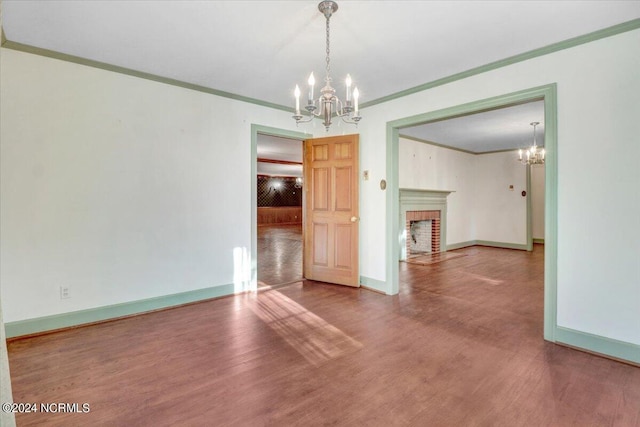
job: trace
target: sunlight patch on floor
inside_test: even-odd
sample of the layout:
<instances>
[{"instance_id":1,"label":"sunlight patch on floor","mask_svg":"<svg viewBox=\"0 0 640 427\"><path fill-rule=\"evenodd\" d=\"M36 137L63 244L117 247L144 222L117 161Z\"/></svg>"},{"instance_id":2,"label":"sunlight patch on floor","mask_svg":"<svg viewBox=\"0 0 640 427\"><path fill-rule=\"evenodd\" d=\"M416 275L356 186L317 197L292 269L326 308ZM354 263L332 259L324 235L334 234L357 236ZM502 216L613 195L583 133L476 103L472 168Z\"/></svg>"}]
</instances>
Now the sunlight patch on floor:
<instances>
[{"instance_id":1,"label":"sunlight patch on floor","mask_svg":"<svg viewBox=\"0 0 640 427\"><path fill-rule=\"evenodd\" d=\"M316 366L320 365L330 360L346 355L362 348L361 344L337 328L278 291L270 291L254 293L247 296L248 307L263 321L304 357L307 361Z\"/></svg>"},{"instance_id":2,"label":"sunlight patch on floor","mask_svg":"<svg viewBox=\"0 0 640 427\"><path fill-rule=\"evenodd\" d=\"M464 253L446 252L436 252L422 255L417 255L409 257L404 262L421 265L429 265L438 263L444 261L461 257L468 256Z\"/></svg>"},{"instance_id":3,"label":"sunlight patch on floor","mask_svg":"<svg viewBox=\"0 0 640 427\"><path fill-rule=\"evenodd\" d=\"M472 278L472 279L481 281L493 286L500 285L504 284L504 280L500 280L492 279L489 277L482 275L480 275L466 272L465 271L464 276Z\"/></svg>"},{"instance_id":4,"label":"sunlight patch on floor","mask_svg":"<svg viewBox=\"0 0 640 427\"><path fill-rule=\"evenodd\" d=\"M234 274L233 278L234 288L234 293L238 293L248 291L255 290L257 286L256 282L252 280L252 272L250 254L246 247L236 247L233 251L233 256Z\"/></svg>"}]
</instances>

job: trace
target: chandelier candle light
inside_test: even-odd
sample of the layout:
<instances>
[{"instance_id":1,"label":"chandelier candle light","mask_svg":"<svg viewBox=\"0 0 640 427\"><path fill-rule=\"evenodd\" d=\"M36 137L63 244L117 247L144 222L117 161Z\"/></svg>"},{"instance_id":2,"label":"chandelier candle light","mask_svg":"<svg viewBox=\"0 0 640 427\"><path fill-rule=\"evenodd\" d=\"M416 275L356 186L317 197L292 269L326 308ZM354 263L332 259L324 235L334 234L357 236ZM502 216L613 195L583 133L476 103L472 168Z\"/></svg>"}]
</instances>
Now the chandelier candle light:
<instances>
[{"instance_id":1,"label":"chandelier candle light","mask_svg":"<svg viewBox=\"0 0 640 427\"><path fill-rule=\"evenodd\" d=\"M334 114L342 119L345 123L356 124L361 120L358 107L359 93L357 87L351 92L352 79L348 74L346 78L346 94L344 103L335 95L336 91L331 85L330 68L330 17L337 11L338 7L337 3L333 1L323 1L319 3L318 8L324 15L326 19L326 74L325 81L326 85L320 90L321 94L318 99L314 99L314 94L315 78L312 71L308 80L309 89L307 103L303 108L309 113L306 118L301 114L300 103L301 90L297 84L294 91L295 101L295 113L294 117L296 124L309 122L317 117L322 119L327 132L332 124L331 120Z\"/></svg>"},{"instance_id":2,"label":"chandelier candle light","mask_svg":"<svg viewBox=\"0 0 640 427\"><path fill-rule=\"evenodd\" d=\"M545 149L543 148L539 150L539 148L536 143L536 126L540 124L540 122L531 122L530 125L532 125L534 129L533 132L533 144L530 148L524 151L524 157L522 148L518 152L518 161L526 165L533 164L544 164L545 160Z\"/></svg>"}]
</instances>

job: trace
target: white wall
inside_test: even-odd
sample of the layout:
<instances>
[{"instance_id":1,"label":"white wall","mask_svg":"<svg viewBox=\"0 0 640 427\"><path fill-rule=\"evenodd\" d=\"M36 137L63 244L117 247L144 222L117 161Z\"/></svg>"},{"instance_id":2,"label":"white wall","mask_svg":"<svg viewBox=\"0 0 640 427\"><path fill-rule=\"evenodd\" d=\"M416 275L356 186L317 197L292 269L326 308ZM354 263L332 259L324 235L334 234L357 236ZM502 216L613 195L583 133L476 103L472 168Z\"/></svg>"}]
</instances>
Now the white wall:
<instances>
[{"instance_id":1,"label":"white wall","mask_svg":"<svg viewBox=\"0 0 640 427\"><path fill-rule=\"evenodd\" d=\"M558 244L557 321L559 326L640 345L640 191L640 169L636 164L640 154L638 119L640 115L640 54L640 30L634 30L490 71L364 109L360 126L362 149L361 168L370 170L375 178L384 178L386 173L386 122L552 83L557 83L558 109ZM374 213L362 220L362 235L367 237L362 250L362 275L385 281L385 195L376 184L361 186L361 210ZM585 168L585 164L597 165L597 173ZM593 227L594 222L608 227Z\"/></svg>"},{"instance_id":2,"label":"white wall","mask_svg":"<svg viewBox=\"0 0 640 427\"><path fill-rule=\"evenodd\" d=\"M399 188L453 191L447 198L447 228L446 233L448 245L470 241L475 239L475 233L472 214L473 210L475 162L474 155L428 144L405 138L400 138L399 153Z\"/></svg>"},{"instance_id":3,"label":"white wall","mask_svg":"<svg viewBox=\"0 0 640 427\"><path fill-rule=\"evenodd\" d=\"M517 161L514 152L495 153L485 154L475 156L476 166L476 173L474 177L474 220L476 232L476 240L482 241L526 245L527 241L526 198L521 195L522 190L526 190L526 167ZM513 191L509 186L513 184Z\"/></svg>"},{"instance_id":4,"label":"white wall","mask_svg":"<svg viewBox=\"0 0 640 427\"><path fill-rule=\"evenodd\" d=\"M532 235L533 239L545 239L545 220L544 216L545 210L545 165L531 165L531 193Z\"/></svg>"},{"instance_id":5,"label":"white wall","mask_svg":"<svg viewBox=\"0 0 640 427\"><path fill-rule=\"evenodd\" d=\"M1 76L0 228L2 232L0 251L0 277L5 323L234 283L233 252L237 246L250 250L251 187L256 184L250 175L251 123L295 130L289 113L106 71L2 48ZM72 298L60 300L59 286L69 286Z\"/></svg>"},{"instance_id":6,"label":"white wall","mask_svg":"<svg viewBox=\"0 0 640 427\"><path fill-rule=\"evenodd\" d=\"M399 138L399 188L411 188L454 191L447 199L447 245L477 241L523 245L527 244L526 198L521 196L521 191L526 190L526 167L516 161L513 152L492 153L476 155L420 142L412 139ZM514 186L513 190L508 189L510 185Z\"/></svg>"}]
</instances>

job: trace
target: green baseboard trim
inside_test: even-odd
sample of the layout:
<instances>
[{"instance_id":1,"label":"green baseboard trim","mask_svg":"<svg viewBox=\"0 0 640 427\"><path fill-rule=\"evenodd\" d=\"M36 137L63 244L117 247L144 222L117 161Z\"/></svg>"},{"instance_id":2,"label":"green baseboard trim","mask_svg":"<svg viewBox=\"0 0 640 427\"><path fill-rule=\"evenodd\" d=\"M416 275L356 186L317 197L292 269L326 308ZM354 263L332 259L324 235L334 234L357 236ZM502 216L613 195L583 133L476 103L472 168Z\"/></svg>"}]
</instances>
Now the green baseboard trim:
<instances>
[{"instance_id":1,"label":"green baseboard trim","mask_svg":"<svg viewBox=\"0 0 640 427\"><path fill-rule=\"evenodd\" d=\"M533 238L533 243L536 244L544 244L544 238Z\"/></svg>"},{"instance_id":2,"label":"green baseboard trim","mask_svg":"<svg viewBox=\"0 0 640 427\"><path fill-rule=\"evenodd\" d=\"M500 242L489 241L479 240L475 240L475 244L479 246L484 246L500 248L508 249L523 250L528 250L527 244L520 244Z\"/></svg>"},{"instance_id":3,"label":"green baseboard trim","mask_svg":"<svg viewBox=\"0 0 640 427\"><path fill-rule=\"evenodd\" d=\"M234 294L234 284L229 284L163 296L83 310L12 322L5 323L6 337L10 338L41 333L59 329L78 326L152 311L223 296Z\"/></svg>"},{"instance_id":4,"label":"green baseboard trim","mask_svg":"<svg viewBox=\"0 0 640 427\"><path fill-rule=\"evenodd\" d=\"M640 364L640 345L634 344L575 330L558 326L556 327L555 336L556 342L588 351L638 364Z\"/></svg>"},{"instance_id":5,"label":"green baseboard trim","mask_svg":"<svg viewBox=\"0 0 640 427\"><path fill-rule=\"evenodd\" d=\"M364 287L387 295L387 286L386 282L375 279L369 278L364 276L360 276L360 284Z\"/></svg>"},{"instance_id":6,"label":"green baseboard trim","mask_svg":"<svg viewBox=\"0 0 640 427\"><path fill-rule=\"evenodd\" d=\"M462 242L450 244L447 245L446 248L447 251L452 250L460 249L473 246L477 244L476 241L468 241L466 242Z\"/></svg>"}]
</instances>

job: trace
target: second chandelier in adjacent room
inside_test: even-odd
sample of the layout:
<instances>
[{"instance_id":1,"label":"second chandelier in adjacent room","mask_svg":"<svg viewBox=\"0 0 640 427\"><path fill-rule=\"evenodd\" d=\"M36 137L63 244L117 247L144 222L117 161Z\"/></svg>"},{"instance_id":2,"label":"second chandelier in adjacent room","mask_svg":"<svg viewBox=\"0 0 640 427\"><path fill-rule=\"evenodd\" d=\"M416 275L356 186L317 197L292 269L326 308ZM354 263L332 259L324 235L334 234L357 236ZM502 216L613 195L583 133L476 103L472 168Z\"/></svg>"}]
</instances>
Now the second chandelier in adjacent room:
<instances>
[{"instance_id":1,"label":"second chandelier in adjacent room","mask_svg":"<svg viewBox=\"0 0 640 427\"><path fill-rule=\"evenodd\" d=\"M545 164L545 151L544 147L538 147L536 141L536 126L540 124L540 122L531 122L530 125L533 126L533 145L524 151L521 148L518 153L518 160L522 163L526 165L533 164Z\"/></svg>"}]
</instances>

